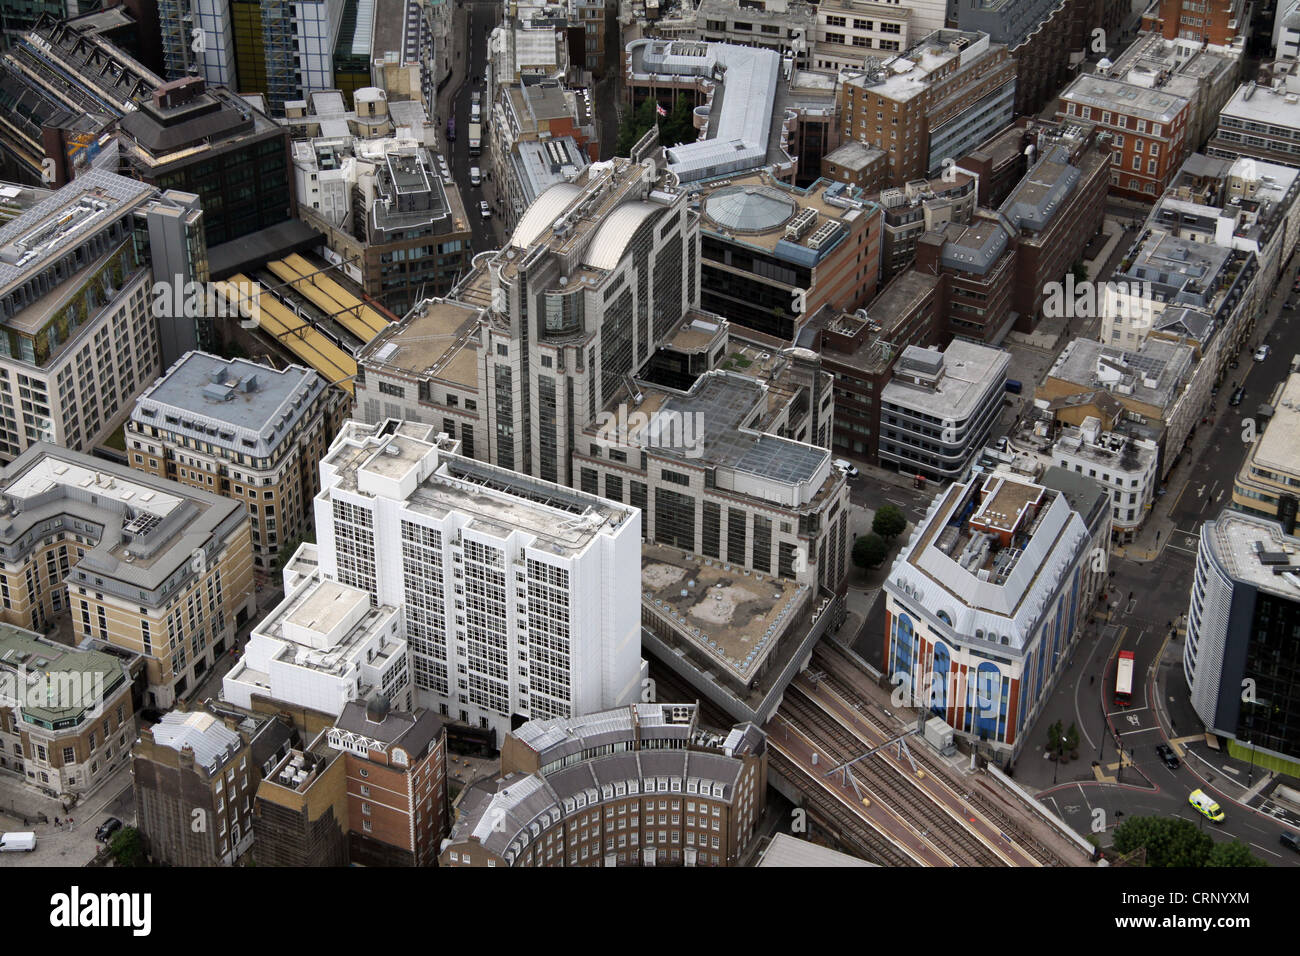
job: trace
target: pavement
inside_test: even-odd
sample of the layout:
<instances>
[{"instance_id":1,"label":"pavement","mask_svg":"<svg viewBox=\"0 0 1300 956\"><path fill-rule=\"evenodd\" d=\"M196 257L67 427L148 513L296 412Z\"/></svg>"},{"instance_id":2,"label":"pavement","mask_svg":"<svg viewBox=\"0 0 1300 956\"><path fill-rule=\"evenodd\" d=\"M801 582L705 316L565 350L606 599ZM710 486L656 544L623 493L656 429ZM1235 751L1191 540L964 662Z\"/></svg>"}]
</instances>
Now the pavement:
<instances>
[{"instance_id":1,"label":"pavement","mask_svg":"<svg viewBox=\"0 0 1300 956\"><path fill-rule=\"evenodd\" d=\"M98 788L82 798L71 810L72 824L67 823L67 812L57 799L47 797L26 786L14 773L0 773L0 831L33 831L37 837L37 848L32 853L0 854L0 868L14 866L85 866L95 858L102 846L95 839L95 830L110 816L116 816L129 826L135 826L136 818L130 763L126 760L117 771L105 778ZM43 812L47 818L43 823L40 816Z\"/></svg>"}]
</instances>

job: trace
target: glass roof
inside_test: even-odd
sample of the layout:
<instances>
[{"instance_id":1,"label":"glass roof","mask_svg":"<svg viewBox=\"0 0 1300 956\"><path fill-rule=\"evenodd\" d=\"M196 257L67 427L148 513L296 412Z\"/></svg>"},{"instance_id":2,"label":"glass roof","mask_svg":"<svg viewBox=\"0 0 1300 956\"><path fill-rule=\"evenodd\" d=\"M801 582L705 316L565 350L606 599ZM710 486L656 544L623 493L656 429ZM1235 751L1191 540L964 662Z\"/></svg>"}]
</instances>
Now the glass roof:
<instances>
[{"instance_id":1,"label":"glass roof","mask_svg":"<svg viewBox=\"0 0 1300 956\"><path fill-rule=\"evenodd\" d=\"M732 186L716 191L704 201L704 210L709 219L727 229L740 232L764 232L780 226L792 218L797 210L797 205L792 199L771 188L758 186Z\"/></svg>"}]
</instances>

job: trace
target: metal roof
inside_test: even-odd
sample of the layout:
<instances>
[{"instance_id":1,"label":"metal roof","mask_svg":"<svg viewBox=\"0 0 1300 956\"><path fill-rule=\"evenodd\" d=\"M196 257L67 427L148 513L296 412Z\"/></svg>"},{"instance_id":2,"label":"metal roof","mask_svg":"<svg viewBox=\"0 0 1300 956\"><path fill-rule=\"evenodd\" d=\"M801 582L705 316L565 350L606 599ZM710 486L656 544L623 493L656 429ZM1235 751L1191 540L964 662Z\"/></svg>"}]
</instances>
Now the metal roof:
<instances>
[{"instance_id":1,"label":"metal roof","mask_svg":"<svg viewBox=\"0 0 1300 956\"><path fill-rule=\"evenodd\" d=\"M587 249L585 264L597 269L610 270L616 268L627 246L641 224L662 208L653 204L640 201L622 204L608 215L595 232Z\"/></svg>"},{"instance_id":2,"label":"metal roof","mask_svg":"<svg viewBox=\"0 0 1300 956\"><path fill-rule=\"evenodd\" d=\"M189 747L193 750L196 763L210 770L240 749L242 742L238 734L212 715L204 712L193 712L171 711L163 716L159 723L151 729L155 743L169 747L179 752Z\"/></svg>"},{"instance_id":3,"label":"metal roof","mask_svg":"<svg viewBox=\"0 0 1300 956\"><path fill-rule=\"evenodd\" d=\"M510 244L516 248L526 249L568 209L570 205L583 195L583 188L571 183L559 183L546 190L528 207L516 226Z\"/></svg>"}]
</instances>

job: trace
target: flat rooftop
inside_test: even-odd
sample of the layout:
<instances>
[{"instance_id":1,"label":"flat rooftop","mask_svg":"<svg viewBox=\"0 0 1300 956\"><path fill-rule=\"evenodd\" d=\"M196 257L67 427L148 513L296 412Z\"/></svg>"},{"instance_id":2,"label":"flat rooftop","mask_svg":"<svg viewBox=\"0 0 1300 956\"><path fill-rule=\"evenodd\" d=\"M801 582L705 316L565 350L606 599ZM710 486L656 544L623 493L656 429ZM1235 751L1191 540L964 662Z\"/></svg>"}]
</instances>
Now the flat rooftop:
<instances>
[{"instance_id":1,"label":"flat rooftop","mask_svg":"<svg viewBox=\"0 0 1300 956\"><path fill-rule=\"evenodd\" d=\"M881 401L898 405L940 418L961 420L974 411L995 381L1005 377L1011 355L1003 350L955 339L942 354L938 350L909 347L895 367L894 376L881 392ZM904 381L900 376L907 374L905 364L913 355L927 357L940 356L942 372L933 388Z\"/></svg>"},{"instance_id":2,"label":"flat rooftop","mask_svg":"<svg viewBox=\"0 0 1300 956\"><path fill-rule=\"evenodd\" d=\"M751 681L781 641L789 624L812 595L806 585L747 570L723 562L689 555L677 549L646 542L642 547L642 586L644 603L677 622L679 635L687 634L701 655L745 684Z\"/></svg>"},{"instance_id":3,"label":"flat rooftop","mask_svg":"<svg viewBox=\"0 0 1300 956\"><path fill-rule=\"evenodd\" d=\"M1217 558L1234 579L1251 584L1261 590L1294 601L1300 601L1300 564L1295 550L1300 546L1300 539L1284 533L1277 522L1258 516L1225 509L1218 518L1204 525L1202 532Z\"/></svg>"},{"instance_id":4,"label":"flat rooftop","mask_svg":"<svg viewBox=\"0 0 1300 956\"><path fill-rule=\"evenodd\" d=\"M441 519L454 512L468 517L468 528L503 540L515 531L522 531L535 537L532 547L562 555L581 554L602 531L616 529L636 516L636 511L601 498L437 449L438 463L434 472L417 485L405 502L411 510ZM371 426L349 421L324 460L338 471L337 484L346 490L357 491L358 471L371 468L392 480L401 480L433 451L436 431L432 426L403 422L395 431L380 433L387 426Z\"/></svg>"},{"instance_id":5,"label":"flat rooftop","mask_svg":"<svg viewBox=\"0 0 1300 956\"><path fill-rule=\"evenodd\" d=\"M1103 388L1122 398L1130 397L1137 401L1161 408L1170 407L1190 374L1196 352L1190 345L1150 337L1146 339L1138 350L1126 350L1089 339L1076 339L1067 345L1045 377L1084 386L1089 389Z\"/></svg>"},{"instance_id":6,"label":"flat rooftop","mask_svg":"<svg viewBox=\"0 0 1300 956\"><path fill-rule=\"evenodd\" d=\"M1111 77L1104 77L1090 74L1078 77L1060 96L1061 100L1142 118L1168 125L1189 106L1189 100L1157 89L1148 89Z\"/></svg>"},{"instance_id":7,"label":"flat rooftop","mask_svg":"<svg viewBox=\"0 0 1300 956\"><path fill-rule=\"evenodd\" d=\"M298 421L312 409L312 400L324 390L325 383L315 371L295 364L280 370L241 358L227 359L194 350L185 354L137 400L132 419L171 432L185 433L196 440L225 447L256 458L271 457ZM170 417L178 419L174 424L166 420Z\"/></svg>"},{"instance_id":8,"label":"flat rooftop","mask_svg":"<svg viewBox=\"0 0 1300 956\"><path fill-rule=\"evenodd\" d=\"M847 238L854 226L876 208L857 188L821 178L805 189L788 186L764 171L748 176L731 178L722 185L706 188L703 193L701 229L727 241L762 249L783 260L807 267L815 266Z\"/></svg>"},{"instance_id":9,"label":"flat rooftop","mask_svg":"<svg viewBox=\"0 0 1300 956\"><path fill-rule=\"evenodd\" d=\"M359 362L366 367L385 367L412 374L435 377L462 387L477 388L478 310L466 304L439 299L431 300L407 314L400 322L389 325L367 344L358 355Z\"/></svg>"},{"instance_id":10,"label":"flat rooftop","mask_svg":"<svg viewBox=\"0 0 1300 956\"><path fill-rule=\"evenodd\" d=\"M156 191L150 184L92 168L0 227L0 296L48 262L71 253L79 243L147 201Z\"/></svg>"},{"instance_id":11,"label":"flat rooftop","mask_svg":"<svg viewBox=\"0 0 1300 956\"><path fill-rule=\"evenodd\" d=\"M1284 475L1300 475L1300 373L1292 373L1285 381L1277 398L1273 403L1273 416L1267 425L1253 453L1251 464Z\"/></svg>"},{"instance_id":12,"label":"flat rooftop","mask_svg":"<svg viewBox=\"0 0 1300 956\"><path fill-rule=\"evenodd\" d=\"M645 414L648 423L630 429L629 440L700 465L716 465L790 484L810 481L829 459L829 450L758 431L756 424L766 410L767 390L762 383L738 374L714 371L698 378L688 394L638 382L644 401L635 409ZM680 439L666 430L677 421L681 423ZM653 429L655 422L663 422L657 435Z\"/></svg>"}]
</instances>

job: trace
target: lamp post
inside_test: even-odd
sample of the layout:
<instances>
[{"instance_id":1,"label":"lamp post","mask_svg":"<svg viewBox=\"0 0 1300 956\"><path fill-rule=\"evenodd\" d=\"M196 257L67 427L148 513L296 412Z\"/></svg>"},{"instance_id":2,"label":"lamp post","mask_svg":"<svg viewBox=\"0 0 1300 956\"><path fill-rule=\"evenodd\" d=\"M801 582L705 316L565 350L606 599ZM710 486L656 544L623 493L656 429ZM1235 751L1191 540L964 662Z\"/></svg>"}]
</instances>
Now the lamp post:
<instances>
[{"instance_id":1,"label":"lamp post","mask_svg":"<svg viewBox=\"0 0 1300 956\"><path fill-rule=\"evenodd\" d=\"M1247 788L1251 786L1253 779L1253 767L1255 751L1254 745L1252 741L1241 741L1251 748L1250 768L1248 773Z\"/></svg>"}]
</instances>

